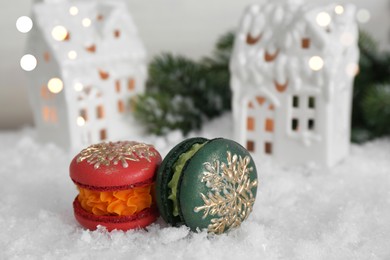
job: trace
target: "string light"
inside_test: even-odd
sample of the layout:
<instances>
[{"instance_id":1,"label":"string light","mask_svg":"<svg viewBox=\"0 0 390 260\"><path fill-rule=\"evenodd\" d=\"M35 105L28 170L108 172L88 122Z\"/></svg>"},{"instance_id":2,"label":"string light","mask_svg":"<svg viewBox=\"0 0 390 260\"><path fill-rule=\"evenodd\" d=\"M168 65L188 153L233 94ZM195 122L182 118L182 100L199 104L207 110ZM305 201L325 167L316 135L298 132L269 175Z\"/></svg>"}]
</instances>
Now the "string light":
<instances>
[{"instance_id":1,"label":"string light","mask_svg":"<svg viewBox=\"0 0 390 260\"><path fill-rule=\"evenodd\" d=\"M56 94L62 91L63 87L63 83L61 79L57 78L53 78L48 81L48 87L49 91L55 94Z\"/></svg>"},{"instance_id":2,"label":"string light","mask_svg":"<svg viewBox=\"0 0 390 260\"><path fill-rule=\"evenodd\" d=\"M16 27L18 31L22 33L26 33L30 31L32 29L33 25L33 23L30 17L26 16L22 16L18 18L16 22Z\"/></svg>"},{"instance_id":3,"label":"string light","mask_svg":"<svg viewBox=\"0 0 390 260\"><path fill-rule=\"evenodd\" d=\"M68 32L66 28L62 26L58 25L60 26L56 26L53 28L51 33L53 38L58 41L62 41L65 40L68 34Z\"/></svg>"},{"instance_id":4,"label":"string light","mask_svg":"<svg viewBox=\"0 0 390 260\"><path fill-rule=\"evenodd\" d=\"M324 62L322 58L318 56L314 56L309 59L309 66L312 70L317 71L321 70L323 68Z\"/></svg>"},{"instance_id":5,"label":"string light","mask_svg":"<svg viewBox=\"0 0 390 260\"><path fill-rule=\"evenodd\" d=\"M317 24L323 27L325 27L329 25L331 21L331 16L326 12L321 12L317 14L316 19Z\"/></svg>"},{"instance_id":6,"label":"string light","mask_svg":"<svg viewBox=\"0 0 390 260\"><path fill-rule=\"evenodd\" d=\"M72 60L76 59L77 57L77 52L73 50L71 51L69 51L68 54L68 58Z\"/></svg>"},{"instance_id":7,"label":"string light","mask_svg":"<svg viewBox=\"0 0 390 260\"><path fill-rule=\"evenodd\" d=\"M21 58L20 63L21 68L26 71L31 71L35 69L37 65L37 61L35 57L36 56L34 56L30 54L26 54Z\"/></svg>"},{"instance_id":8,"label":"string light","mask_svg":"<svg viewBox=\"0 0 390 260\"><path fill-rule=\"evenodd\" d=\"M336 14L340 15L344 13L344 7L340 5L335 6L335 10L334 8Z\"/></svg>"},{"instance_id":9,"label":"string light","mask_svg":"<svg viewBox=\"0 0 390 260\"><path fill-rule=\"evenodd\" d=\"M85 119L81 116L80 115L77 119L77 125L80 126L84 126L85 124Z\"/></svg>"},{"instance_id":10,"label":"string light","mask_svg":"<svg viewBox=\"0 0 390 260\"><path fill-rule=\"evenodd\" d=\"M357 12L356 16L357 20L361 23L366 23L370 20L371 16L369 11L366 9L361 9Z\"/></svg>"},{"instance_id":11,"label":"string light","mask_svg":"<svg viewBox=\"0 0 390 260\"><path fill-rule=\"evenodd\" d=\"M71 8L70 6L69 13L73 16L77 15L79 11L77 7L76 6L72 6Z\"/></svg>"},{"instance_id":12,"label":"string light","mask_svg":"<svg viewBox=\"0 0 390 260\"><path fill-rule=\"evenodd\" d=\"M85 27L89 27L91 24L92 23L90 19L88 18L84 18L82 21L82 25Z\"/></svg>"}]
</instances>

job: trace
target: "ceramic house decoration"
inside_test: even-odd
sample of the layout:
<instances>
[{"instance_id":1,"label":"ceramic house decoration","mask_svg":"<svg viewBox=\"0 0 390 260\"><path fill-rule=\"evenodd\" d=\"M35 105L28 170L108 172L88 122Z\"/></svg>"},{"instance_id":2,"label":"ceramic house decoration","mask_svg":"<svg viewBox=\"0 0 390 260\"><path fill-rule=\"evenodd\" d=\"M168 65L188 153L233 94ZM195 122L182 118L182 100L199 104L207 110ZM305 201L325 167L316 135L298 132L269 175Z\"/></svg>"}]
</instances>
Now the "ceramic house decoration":
<instances>
[{"instance_id":1,"label":"ceramic house decoration","mask_svg":"<svg viewBox=\"0 0 390 260\"><path fill-rule=\"evenodd\" d=\"M55 142L63 147L78 148L94 143L107 140L115 140L131 135L133 130L128 118L131 113L131 109L129 100L138 93L143 92L146 75L146 52L132 19L123 1L44 1L33 5L32 14L34 26L29 35L27 50L37 59L37 67L32 71L28 73L30 85L29 89L36 127L42 140Z\"/></svg>"},{"instance_id":2,"label":"ceramic house decoration","mask_svg":"<svg viewBox=\"0 0 390 260\"><path fill-rule=\"evenodd\" d=\"M355 6L330 4L318 6L297 1L276 0L250 6L244 13L235 41L231 64L231 82L233 94L233 111L236 139L257 157L271 156L283 162L296 164L314 162L326 166L332 166L344 158L349 152L352 84L357 71L358 52L357 41L358 31L354 16Z\"/></svg>"}]
</instances>

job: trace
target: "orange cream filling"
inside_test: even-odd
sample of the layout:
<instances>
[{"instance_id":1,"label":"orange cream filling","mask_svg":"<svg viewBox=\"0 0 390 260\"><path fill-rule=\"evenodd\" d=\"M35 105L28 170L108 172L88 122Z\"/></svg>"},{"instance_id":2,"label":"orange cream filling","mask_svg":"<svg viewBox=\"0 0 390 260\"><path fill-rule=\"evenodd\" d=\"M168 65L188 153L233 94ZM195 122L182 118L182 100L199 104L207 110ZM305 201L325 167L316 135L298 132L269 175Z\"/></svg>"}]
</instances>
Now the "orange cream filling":
<instances>
[{"instance_id":1,"label":"orange cream filling","mask_svg":"<svg viewBox=\"0 0 390 260\"><path fill-rule=\"evenodd\" d=\"M77 187L79 191L78 199L83 209L95 215L101 215L128 216L139 212L146 208L150 207L152 203L151 188L152 184L144 187L138 187L131 189L127 190L113 191L96 191L85 189L86 188Z\"/></svg>"}]
</instances>

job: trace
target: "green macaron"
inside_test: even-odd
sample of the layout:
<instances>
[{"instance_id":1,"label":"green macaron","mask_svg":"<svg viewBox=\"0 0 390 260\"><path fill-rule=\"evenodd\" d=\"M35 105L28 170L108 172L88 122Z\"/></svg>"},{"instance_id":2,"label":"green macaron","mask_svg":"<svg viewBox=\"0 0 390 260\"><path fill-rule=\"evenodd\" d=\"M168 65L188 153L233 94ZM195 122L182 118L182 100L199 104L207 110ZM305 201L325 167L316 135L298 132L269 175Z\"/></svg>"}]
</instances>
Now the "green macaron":
<instances>
[{"instance_id":1,"label":"green macaron","mask_svg":"<svg viewBox=\"0 0 390 260\"><path fill-rule=\"evenodd\" d=\"M231 140L220 138L210 140L198 137L185 140L174 147L166 156L158 170L156 184L156 201L162 217L165 221L174 226L186 225L195 231L205 229L211 233L220 234L239 226L248 217L252 210L255 201L258 181L255 163L247 150L239 144Z\"/></svg>"}]
</instances>

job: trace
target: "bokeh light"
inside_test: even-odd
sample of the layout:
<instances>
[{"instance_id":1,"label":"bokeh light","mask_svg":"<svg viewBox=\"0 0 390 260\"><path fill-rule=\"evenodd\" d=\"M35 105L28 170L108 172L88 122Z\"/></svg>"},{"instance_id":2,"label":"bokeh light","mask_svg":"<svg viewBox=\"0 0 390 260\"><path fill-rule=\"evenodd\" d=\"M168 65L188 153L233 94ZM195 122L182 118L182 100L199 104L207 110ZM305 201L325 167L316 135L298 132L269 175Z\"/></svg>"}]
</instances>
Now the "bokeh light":
<instances>
[{"instance_id":1,"label":"bokeh light","mask_svg":"<svg viewBox=\"0 0 390 260\"><path fill-rule=\"evenodd\" d=\"M340 5L336 5L334 11L335 9L335 13L340 15L344 13L344 7Z\"/></svg>"},{"instance_id":2,"label":"bokeh light","mask_svg":"<svg viewBox=\"0 0 390 260\"><path fill-rule=\"evenodd\" d=\"M74 84L74 88L76 92L77 90L79 92L83 90L83 84L79 82L78 82Z\"/></svg>"},{"instance_id":3,"label":"bokeh light","mask_svg":"<svg viewBox=\"0 0 390 260\"><path fill-rule=\"evenodd\" d=\"M77 58L77 52L73 50L72 50L68 52L68 58L72 60L73 60Z\"/></svg>"},{"instance_id":4,"label":"bokeh light","mask_svg":"<svg viewBox=\"0 0 390 260\"><path fill-rule=\"evenodd\" d=\"M84 18L82 21L82 25L85 27L89 27L91 24L92 23L90 19L88 18Z\"/></svg>"},{"instance_id":5,"label":"bokeh light","mask_svg":"<svg viewBox=\"0 0 390 260\"><path fill-rule=\"evenodd\" d=\"M85 119L81 116L80 115L77 119L77 125L80 126L84 126L85 124Z\"/></svg>"},{"instance_id":6,"label":"bokeh light","mask_svg":"<svg viewBox=\"0 0 390 260\"><path fill-rule=\"evenodd\" d=\"M22 33L26 33L30 31L32 29L33 25L33 23L30 17L26 16L22 16L18 18L16 22L16 27L18 31Z\"/></svg>"},{"instance_id":7,"label":"bokeh light","mask_svg":"<svg viewBox=\"0 0 390 260\"><path fill-rule=\"evenodd\" d=\"M37 65L37 60L34 56L30 54L26 54L21 58L20 63L21 68L26 71L31 71L35 69Z\"/></svg>"},{"instance_id":8,"label":"bokeh light","mask_svg":"<svg viewBox=\"0 0 390 260\"><path fill-rule=\"evenodd\" d=\"M326 12L321 12L317 14L316 19L317 24L323 27L324 27L328 26L331 22L331 16Z\"/></svg>"},{"instance_id":9,"label":"bokeh light","mask_svg":"<svg viewBox=\"0 0 390 260\"><path fill-rule=\"evenodd\" d=\"M76 6L72 6L71 8L70 6L69 13L73 16L77 15L79 11L77 7Z\"/></svg>"},{"instance_id":10,"label":"bokeh light","mask_svg":"<svg viewBox=\"0 0 390 260\"><path fill-rule=\"evenodd\" d=\"M309 66L312 70L317 71L321 70L323 68L324 62L322 58L318 56L314 56L309 59Z\"/></svg>"},{"instance_id":11,"label":"bokeh light","mask_svg":"<svg viewBox=\"0 0 390 260\"><path fill-rule=\"evenodd\" d=\"M56 26L53 28L51 33L53 38L58 41L62 41L67 38L68 33L67 29L65 27L58 25L60 26Z\"/></svg>"},{"instance_id":12,"label":"bokeh light","mask_svg":"<svg viewBox=\"0 0 390 260\"><path fill-rule=\"evenodd\" d=\"M370 20L371 16L370 12L366 9L361 9L357 12L356 17L358 21L358 22L362 23L366 23Z\"/></svg>"},{"instance_id":13,"label":"bokeh light","mask_svg":"<svg viewBox=\"0 0 390 260\"><path fill-rule=\"evenodd\" d=\"M48 81L48 87L49 91L55 94L56 94L62 91L63 87L63 83L61 79L57 78L53 78Z\"/></svg>"}]
</instances>

